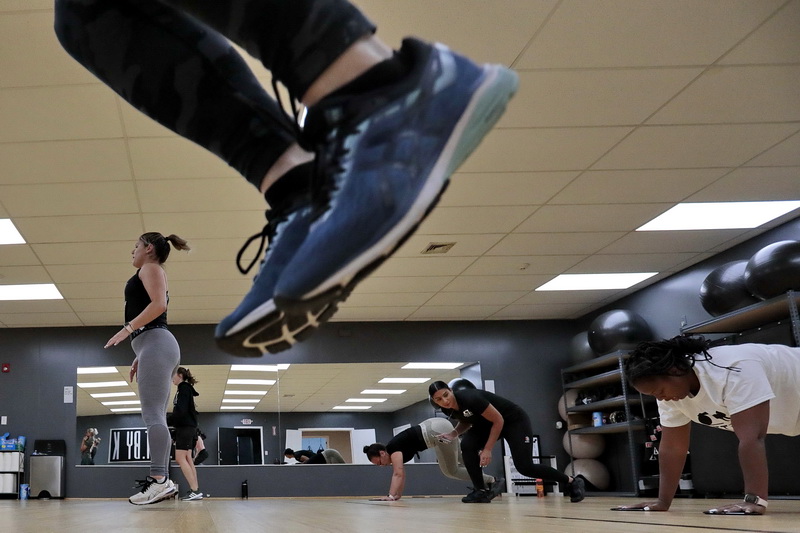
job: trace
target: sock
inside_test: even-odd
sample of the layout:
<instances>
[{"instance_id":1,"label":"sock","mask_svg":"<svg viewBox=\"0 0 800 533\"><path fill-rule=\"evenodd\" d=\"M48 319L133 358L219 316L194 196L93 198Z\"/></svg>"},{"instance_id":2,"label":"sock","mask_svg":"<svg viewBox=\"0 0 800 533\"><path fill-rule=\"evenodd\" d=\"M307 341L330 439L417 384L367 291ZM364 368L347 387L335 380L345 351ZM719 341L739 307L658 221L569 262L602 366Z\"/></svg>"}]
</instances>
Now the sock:
<instances>
[{"instance_id":1,"label":"sock","mask_svg":"<svg viewBox=\"0 0 800 533\"><path fill-rule=\"evenodd\" d=\"M309 194L311 186L310 182L313 169L313 161L296 166L290 170L269 187L265 193L265 198L270 207L277 210L285 209L289 207L299 198Z\"/></svg>"},{"instance_id":2,"label":"sock","mask_svg":"<svg viewBox=\"0 0 800 533\"><path fill-rule=\"evenodd\" d=\"M372 67L356 78L325 97L325 99L335 97L358 94L372 90L376 88L396 82L406 76L411 69L411 64L409 58L400 51L395 51L392 57L383 61Z\"/></svg>"}]
</instances>

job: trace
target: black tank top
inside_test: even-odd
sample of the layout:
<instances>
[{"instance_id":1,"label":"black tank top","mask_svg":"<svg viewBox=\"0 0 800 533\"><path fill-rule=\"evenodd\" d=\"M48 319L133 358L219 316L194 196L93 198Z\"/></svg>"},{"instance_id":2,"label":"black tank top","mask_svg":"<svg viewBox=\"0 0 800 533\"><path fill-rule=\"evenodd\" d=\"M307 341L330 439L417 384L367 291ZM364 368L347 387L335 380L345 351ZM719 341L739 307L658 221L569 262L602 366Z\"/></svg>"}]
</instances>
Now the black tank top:
<instances>
[{"instance_id":1,"label":"black tank top","mask_svg":"<svg viewBox=\"0 0 800 533\"><path fill-rule=\"evenodd\" d=\"M138 316L152 301L147 292L139 276L140 269L127 281L124 292L125 298L125 309L124 314L125 318L125 322L129 322ZM150 329L154 327L167 327L167 311L165 310L161 315L143 327ZM167 304L169 301L169 296L167 292Z\"/></svg>"}]
</instances>

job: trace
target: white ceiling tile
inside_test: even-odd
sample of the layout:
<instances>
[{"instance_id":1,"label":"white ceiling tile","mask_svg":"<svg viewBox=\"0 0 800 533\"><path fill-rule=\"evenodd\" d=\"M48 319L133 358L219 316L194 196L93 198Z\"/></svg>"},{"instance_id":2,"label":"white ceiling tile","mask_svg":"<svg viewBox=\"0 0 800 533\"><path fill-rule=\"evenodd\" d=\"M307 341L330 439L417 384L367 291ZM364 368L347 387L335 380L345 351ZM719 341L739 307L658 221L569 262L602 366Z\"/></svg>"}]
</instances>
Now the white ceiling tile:
<instances>
[{"instance_id":1,"label":"white ceiling tile","mask_svg":"<svg viewBox=\"0 0 800 533\"><path fill-rule=\"evenodd\" d=\"M443 206L434 210L426 220L420 226L419 233L425 235L456 234L503 233L509 232L533 212L536 207L526 206L498 206L484 207L478 206L467 209L460 207L447 207Z\"/></svg>"},{"instance_id":2,"label":"white ceiling tile","mask_svg":"<svg viewBox=\"0 0 800 533\"><path fill-rule=\"evenodd\" d=\"M473 306L426 306L415 311L407 320L441 320L445 321L450 320L479 320L486 319L501 309L502 306L492 305L477 305Z\"/></svg>"},{"instance_id":3,"label":"white ceiling tile","mask_svg":"<svg viewBox=\"0 0 800 533\"><path fill-rule=\"evenodd\" d=\"M540 274L558 274L571 267L582 259L582 255L538 255L536 256L526 256L496 257L486 256L479 258L468 268L462 274L471 276L494 275L513 275L526 276Z\"/></svg>"},{"instance_id":4,"label":"white ceiling tile","mask_svg":"<svg viewBox=\"0 0 800 533\"><path fill-rule=\"evenodd\" d=\"M800 166L800 130L773 146L761 154L746 163L746 166Z\"/></svg>"},{"instance_id":5,"label":"white ceiling tile","mask_svg":"<svg viewBox=\"0 0 800 533\"><path fill-rule=\"evenodd\" d=\"M22 244L17 245L4 245L0 246L0 268L7 266L32 265L40 265L41 261L34 252L31 246Z\"/></svg>"},{"instance_id":6,"label":"white ceiling tile","mask_svg":"<svg viewBox=\"0 0 800 533\"><path fill-rule=\"evenodd\" d=\"M53 327L80 326L84 325L74 313L64 313L39 312L35 313L26 313L0 314L0 323L10 327Z\"/></svg>"},{"instance_id":7,"label":"white ceiling tile","mask_svg":"<svg viewBox=\"0 0 800 533\"><path fill-rule=\"evenodd\" d=\"M25 313L29 314L38 313L71 313L70 305L64 300L46 300L24 301L14 301L2 300L0 303L0 314L19 313Z\"/></svg>"},{"instance_id":8,"label":"white ceiling tile","mask_svg":"<svg viewBox=\"0 0 800 533\"><path fill-rule=\"evenodd\" d=\"M3 128L0 128L0 142L43 141L48 140L118 138L123 136L117 109L112 92L101 86L86 86L31 87L22 89L18 88L0 89L0 109L3 109Z\"/></svg>"},{"instance_id":9,"label":"white ceiling tile","mask_svg":"<svg viewBox=\"0 0 800 533\"><path fill-rule=\"evenodd\" d=\"M516 275L512 276L494 275L463 275L456 278L441 291L446 292L485 292L498 291L502 292L515 291L530 291L552 279L552 275Z\"/></svg>"},{"instance_id":10,"label":"white ceiling tile","mask_svg":"<svg viewBox=\"0 0 800 533\"><path fill-rule=\"evenodd\" d=\"M606 231L615 233L633 230L672 207L672 204L610 204L596 205L592 204L578 205L548 205L541 208L518 227L515 231L519 233L552 232L591 232L598 228L598 223Z\"/></svg>"},{"instance_id":11,"label":"white ceiling tile","mask_svg":"<svg viewBox=\"0 0 800 533\"><path fill-rule=\"evenodd\" d=\"M142 210L149 213L191 212L208 211L267 210L264 196L242 178L226 177L218 178L174 180L138 180L136 186L139 194Z\"/></svg>"},{"instance_id":12,"label":"white ceiling tile","mask_svg":"<svg viewBox=\"0 0 800 533\"><path fill-rule=\"evenodd\" d=\"M535 305L525 305L515 304L504 307L493 314L489 319L504 320L541 320L571 318L577 318L587 312L587 306L583 304L557 304Z\"/></svg>"},{"instance_id":13,"label":"white ceiling tile","mask_svg":"<svg viewBox=\"0 0 800 533\"><path fill-rule=\"evenodd\" d=\"M341 307L368 307L372 306L383 307L411 307L424 305L433 295L433 293L397 292L389 293L364 293L352 294Z\"/></svg>"},{"instance_id":14,"label":"white ceiling tile","mask_svg":"<svg viewBox=\"0 0 800 533\"><path fill-rule=\"evenodd\" d=\"M121 287L122 287L127 279L136 271L129 265L117 263L113 264L104 264L94 263L92 264L49 265L48 270L55 283L101 282L110 282L118 279Z\"/></svg>"},{"instance_id":15,"label":"white ceiling tile","mask_svg":"<svg viewBox=\"0 0 800 533\"><path fill-rule=\"evenodd\" d=\"M736 170L707 186L695 194L687 198L687 201L696 202L723 201L756 201L800 199L800 167L743 167Z\"/></svg>"},{"instance_id":16,"label":"white ceiling tile","mask_svg":"<svg viewBox=\"0 0 800 533\"><path fill-rule=\"evenodd\" d=\"M486 206L537 205L545 203L574 179L579 174L575 170L565 172L517 172L495 173L457 173L453 175L449 187L441 199L440 206Z\"/></svg>"},{"instance_id":17,"label":"white ceiling tile","mask_svg":"<svg viewBox=\"0 0 800 533\"><path fill-rule=\"evenodd\" d=\"M783 4L769 20L757 29L719 61L720 64L751 64L760 63L764 64L791 63L800 63L800 46L798 46L798 27L800 27L800 2L795 0Z\"/></svg>"},{"instance_id":18,"label":"white ceiling tile","mask_svg":"<svg viewBox=\"0 0 800 533\"><path fill-rule=\"evenodd\" d=\"M580 170L585 169L609 150L632 130L628 127L604 127L602 128L553 128L531 129L498 129L487 135L482 144L463 166L462 172L491 172Z\"/></svg>"},{"instance_id":19,"label":"white ceiling tile","mask_svg":"<svg viewBox=\"0 0 800 533\"><path fill-rule=\"evenodd\" d=\"M139 211L138 200L131 181L117 181L113 182L95 182L68 184L60 183L21 185L0 185L0 196L12 216L46 216L79 215L91 212L98 214L135 213Z\"/></svg>"},{"instance_id":20,"label":"white ceiling tile","mask_svg":"<svg viewBox=\"0 0 800 533\"><path fill-rule=\"evenodd\" d=\"M575 68L698 65L713 62L755 29L782 4L780 0L757 2L722 0L676 0L665 2L642 2L635 0L604 0L589 2L577 0L567 0L562 3L517 63L518 68Z\"/></svg>"},{"instance_id":21,"label":"white ceiling tile","mask_svg":"<svg viewBox=\"0 0 800 533\"><path fill-rule=\"evenodd\" d=\"M646 122L650 124L704 124L800 121L800 99L797 94L797 88L800 84L800 66L771 66L758 66L713 67L708 70Z\"/></svg>"},{"instance_id":22,"label":"white ceiling tile","mask_svg":"<svg viewBox=\"0 0 800 533\"><path fill-rule=\"evenodd\" d=\"M593 168L598 169L641 168L691 168L714 167L737 167L797 130L797 125L789 124L742 124L734 125L651 126L637 128L634 132L596 163Z\"/></svg>"},{"instance_id":23,"label":"white ceiling tile","mask_svg":"<svg viewBox=\"0 0 800 533\"><path fill-rule=\"evenodd\" d=\"M120 302L119 307L121 311L124 301L124 284L127 279L110 282L70 283L60 283L57 286L63 297L69 300L86 298L88 296L99 299L106 299L115 298Z\"/></svg>"},{"instance_id":24,"label":"white ceiling tile","mask_svg":"<svg viewBox=\"0 0 800 533\"><path fill-rule=\"evenodd\" d=\"M30 246L43 263L54 265L77 264L84 264L88 261L101 264L120 263L130 265L131 261L131 254L137 237L133 235L128 241L108 242L79 242L34 244Z\"/></svg>"},{"instance_id":25,"label":"white ceiling tile","mask_svg":"<svg viewBox=\"0 0 800 533\"><path fill-rule=\"evenodd\" d=\"M511 101L508 111L499 124L500 127L541 127L637 125L643 122L702 72L701 68L643 69L631 69L520 71L520 83L527 88Z\"/></svg>"},{"instance_id":26,"label":"white ceiling tile","mask_svg":"<svg viewBox=\"0 0 800 533\"><path fill-rule=\"evenodd\" d=\"M665 231L631 232L614 243L602 250L602 254L655 253L667 251L681 253L702 252L714 243L733 238L743 230L696 230L694 231Z\"/></svg>"},{"instance_id":27,"label":"white ceiling tile","mask_svg":"<svg viewBox=\"0 0 800 533\"><path fill-rule=\"evenodd\" d=\"M343 307L334 317L331 322L354 321L401 321L406 319L412 312L418 308L417 306L405 307L380 307L371 306L367 307Z\"/></svg>"},{"instance_id":28,"label":"white ceiling tile","mask_svg":"<svg viewBox=\"0 0 800 533\"><path fill-rule=\"evenodd\" d=\"M123 139L110 139L108 140L80 140L31 142L0 144L0 158L3 162L3 172L0 176L0 184L17 184L75 182L130 180L131 174Z\"/></svg>"},{"instance_id":29,"label":"white ceiling tile","mask_svg":"<svg viewBox=\"0 0 800 533\"><path fill-rule=\"evenodd\" d=\"M431 293L441 291L451 280L456 279L452 276L400 276L396 277L384 276L371 276L357 286L353 294L378 293L407 292L420 293Z\"/></svg>"},{"instance_id":30,"label":"white ceiling tile","mask_svg":"<svg viewBox=\"0 0 800 533\"><path fill-rule=\"evenodd\" d=\"M438 234L430 235L417 233L408 239L395 253L394 257L420 257L423 251L432 245L439 244L456 243L453 247L443 255L450 257L455 256L463 256L476 257L486 252L502 238L505 233L479 234L464 234L454 235ZM430 254L436 256L438 254Z\"/></svg>"},{"instance_id":31,"label":"white ceiling tile","mask_svg":"<svg viewBox=\"0 0 800 533\"><path fill-rule=\"evenodd\" d=\"M467 306L478 305L482 306L501 305L506 305L516 301L527 294L528 291L524 291L461 292L442 292L433 296L427 304L432 307L445 306Z\"/></svg>"},{"instance_id":32,"label":"white ceiling tile","mask_svg":"<svg viewBox=\"0 0 800 533\"><path fill-rule=\"evenodd\" d=\"M569 255L576 254L591 254L613 242L624 234L623 232L609 232L599 233L595 232L557 233L528 233L516 232L507 236L486 254L506 256L517 255L545 254Z\"/></svg>"},{"instance_id":33,"label":"white ceiling tile","mask_svg":"<svg viewBox=\"0 0 800 533\"><path fill-rule=\"evenodd\" d=\"M423 275L439 276L458 275L476 259L472 257L430 257L412 258L394 257L389 259L371 275L378 277L424 276Z\"/></svg>"},{"instance_id":34,"label":"white ceiling tile","mask_svg":"<svg viewBox=\"0 0 800 533\"><path fill-rule=\"evenodd\" d=\"M130 238L131 246L136 238L144 232L141 223L141 216L134 214L128 214L118 215L107 214L103 215L28 217L14 217L14 223L27 242L32 243L119 241Z\"/></svg>"},{"instance_id":35,"label":"white ceiling tile","mask_svg":"<svg viewBox=\"0 0 800 533\"><path fill-rule=\"evenodd\" d=\"M635 272L655 272L673 269L675 266L691 260L697 257L697 253L691 252L681 253L674 251L667 253L653 253L609 254L595 254L587 258L571 268L567 273L612 273Z\"/></svg>"},{"instance_id":36,"label":"white ceiling tile","mask_svg":"<svg viewBox=\"0 0 800 533\"><path fill-rule=\"evenodd\" d=\"M149 231L158 231L165 234L177 234L191 243L195 239L235 239L242 244L252 235L260 232L265 224L264 211L227 211L221 212L153 213L145 213L142 217ZM139 235L134 234L134 238Z\"/></svg>"},{"instance_id":37,"label":"white ceiling tile","mask_svg":"<svg viewBox=\"0 0 800 533\"><path fill-rule=\"evenodd\" d=\"M190 141L179 137L175 136L160 138L134 138L129 141L130 155L136 179L159 179L219 177L237 176L236 172L219 158Z\"/></svg>"},{"instance_id":38,"label":"white ceiling tile","mask_svg":"<svg viewBox=\"0 0 800 533\"><path fill-rule=\"evenodd\" d=\"M584 172L550 200L549 204L609 204L679 202L725 174L726 169L664 169L662 170L624 170L602 171L592 170Z\"/></svg>"},{"instance_id":39,"label":"white ceiling tile","mask_svg":"<svg viewBox=\"0 0 800 533\"><path fill-rule=\"evenodd\" d=\"M11 265L0 265L0 279L3 285L20 284L29 284L52 283L53 281L44 266L36 265L17 266Z\"/></svg>"}]
</instances>

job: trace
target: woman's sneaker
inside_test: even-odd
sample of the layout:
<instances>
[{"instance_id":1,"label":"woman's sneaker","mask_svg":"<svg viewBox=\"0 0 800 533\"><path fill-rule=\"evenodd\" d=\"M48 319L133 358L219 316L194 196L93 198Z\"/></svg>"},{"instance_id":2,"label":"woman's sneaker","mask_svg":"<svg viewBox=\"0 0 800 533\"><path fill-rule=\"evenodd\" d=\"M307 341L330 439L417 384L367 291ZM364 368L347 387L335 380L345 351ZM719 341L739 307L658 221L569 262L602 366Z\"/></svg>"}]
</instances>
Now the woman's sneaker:
<instances>
[{"instance_id":1,"label":"woman's sneaker","mask_svg":"<svg viewBox=\"0 0 800 533\"><path fill-rule=\"evenodd\" d=\"M471 493L461 499L463 503L490 503L493 497L490 491L486 489L474 489Z\"/></svg>"},{"instance_id":2,"label":"woman's sneaker","mask_svg":"<svg viewBox=\"0 0 800 533\"><path fill-rule=\"evenodd\" d=\"M140 491L129 498L129 502L136 505L143 505L155 503L174 496L176 492L175 484L168 478L159 483L153 478L149 476L144 480L137 480Z\"/></svg>"},{"instance_id":3,"label":"woman's sneaker","mask_svg":"<svg viewBox=\"0 0 800 533\"><path fill-rule=\"evenodd\" d=\"M183 501L197 501L203 499L203 494L198 488L198 491L189 490L184 496L180 498L182 502Z\"/></svg>"},{"instance_id":4,"label":"woman's sneaker","mask_svg":"<svg viewBox=\"0 0 800 533\"><path fill-rule=\"evenodd\" d=\"M569 489L570 501L574 503L580 502L585 498L586 492L585 478L581 475L577 475L573 477L573 481L569 485Z\"/></svg>"}]
</instances>

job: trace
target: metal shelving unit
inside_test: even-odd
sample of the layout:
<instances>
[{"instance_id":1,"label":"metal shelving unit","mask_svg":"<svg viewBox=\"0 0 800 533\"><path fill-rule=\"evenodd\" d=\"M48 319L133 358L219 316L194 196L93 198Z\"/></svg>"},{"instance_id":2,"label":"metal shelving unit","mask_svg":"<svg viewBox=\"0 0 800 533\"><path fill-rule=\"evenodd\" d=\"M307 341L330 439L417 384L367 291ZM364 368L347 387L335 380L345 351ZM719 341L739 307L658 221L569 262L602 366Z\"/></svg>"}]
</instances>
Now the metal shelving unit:
<instances>
[{"instance_id":1,"label":"metal shelving unit","mask_svg":"<svg viewBox=\"0 0 800 533\"><path fill-rule=\"evenodd\" d=\"M11 450L0 450L0 476L6 476L13 477L7 488L5 484L0 487L0 497L10 497L19 498L20 485L22 481L24 460L24 452ZM5 490L12 487L14 490Z\"/></svg>"}]
</instances>

